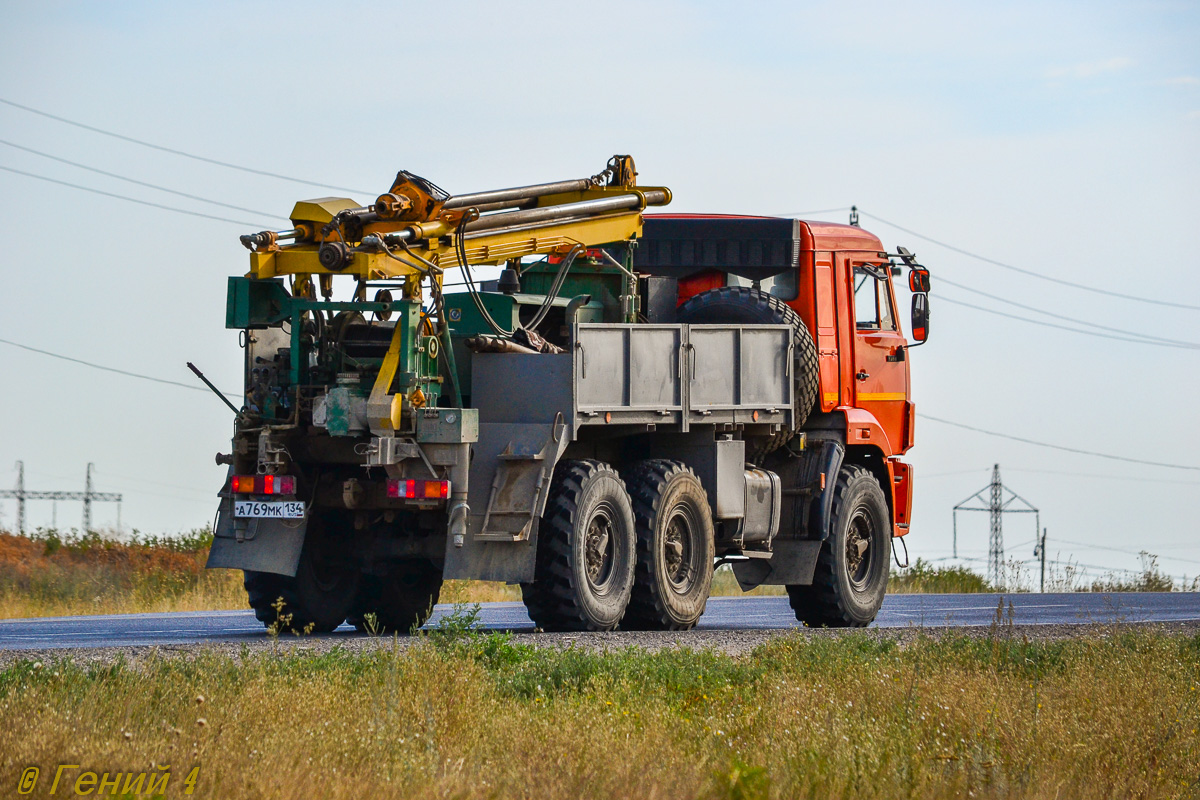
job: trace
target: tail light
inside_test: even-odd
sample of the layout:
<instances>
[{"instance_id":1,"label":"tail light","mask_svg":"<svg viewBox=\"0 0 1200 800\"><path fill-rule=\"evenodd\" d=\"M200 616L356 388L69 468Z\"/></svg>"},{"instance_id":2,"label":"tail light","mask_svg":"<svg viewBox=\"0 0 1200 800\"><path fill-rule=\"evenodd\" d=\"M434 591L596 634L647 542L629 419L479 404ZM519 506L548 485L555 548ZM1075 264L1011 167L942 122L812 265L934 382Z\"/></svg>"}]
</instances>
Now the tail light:
<instances>
[{"instance_id":1,"label":"tail light","mask_svg":"<svg viewBox=\"0 0 1200 800\"><path fill-rule=\"evenodd\" d=\"M236 475L231 478L230 488L235 493L246 494L295 495L295 478L291 476L261 475Z\"/></svg>"},{"instance_id":2,"label":"tail light","mask_svg":"<svg viewBox=\"0 0 1200 800\"><path fill-rule=\"evenodd\" d=\"M448 498L450 493L450 481L402 479L388 479L387 484L388 498L401 499L430 500L443 500Z\"/></svg>"}]
</instances>

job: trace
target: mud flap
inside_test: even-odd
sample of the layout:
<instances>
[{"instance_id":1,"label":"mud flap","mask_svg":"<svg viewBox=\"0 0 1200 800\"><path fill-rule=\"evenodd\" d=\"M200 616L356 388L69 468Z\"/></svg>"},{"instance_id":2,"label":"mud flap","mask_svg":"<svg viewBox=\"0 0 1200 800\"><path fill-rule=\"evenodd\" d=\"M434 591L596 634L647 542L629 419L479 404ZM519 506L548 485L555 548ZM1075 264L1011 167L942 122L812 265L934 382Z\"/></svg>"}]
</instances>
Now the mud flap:
<instances>
[{"instance_id":1,"label":"mud flap","mask_svg":"<svg viewBox=\"0 0 1200 800\"><path fill-rule=\"evenodd\" d=\"M451 539L447 543L444 576L449 579L469 579L527 583L533 578L538 522L547 502L554 467L568 443L567 431L562 423L543 424L480 423L479 440L473 447L468 499L470 510L463 546L457 548Z\"/></svg>"},{"instance_id":2,"label":"mud flap","mask_svg":"<svg viewBox=\"0 0 1200 800\"><path fill-rule=\"evenodd\" d=\"M295 576L307 527L308 520L250 519L234 518L232 511L232 499L222 497L214 531L214 539L205 568L230 568Z\"/></svg>"},{"instance_id":3,"label":"mud flap","mask_svg":"<svg viewBox=\"0 0 1200 800\"><path fill-rule=\"evenodd\" d=\"M773 555L768 559L753 558L748 560L734 563L732 569L741 589L748 591L760 585L811 585L817 560L823 541L777 539L772 542Z\"/></svg>"}]
</instances>

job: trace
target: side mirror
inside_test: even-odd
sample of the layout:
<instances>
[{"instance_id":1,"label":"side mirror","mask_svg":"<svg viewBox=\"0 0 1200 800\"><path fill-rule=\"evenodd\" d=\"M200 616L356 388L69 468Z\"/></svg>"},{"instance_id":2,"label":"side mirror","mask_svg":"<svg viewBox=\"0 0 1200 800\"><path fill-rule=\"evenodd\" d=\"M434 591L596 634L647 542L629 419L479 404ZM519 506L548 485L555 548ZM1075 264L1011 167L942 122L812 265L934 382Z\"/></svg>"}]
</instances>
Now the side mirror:
<instances>
[{"instance_id":1,"label":"side mirror","mask_svg":"<svg viewBox=\"0 0 1200 800\"><path fill-rule=\"evenodd\" d=\"M909 275L909 287L912 292L917 293L925 293L930 291L930 275L929 270L923 267L915 266L911 268Z\"/></svg>"},{"instance_id":2,"label":"side mirror","mask_svg":"<svg viewBox=\"0 0 1200 800\"><path fill-rule=\"evenodd\" d=\"M912 295L911 317L912 337L919 343L925 342L928 336L929 314L929 303L927 294L920 292Z\"/></svg>"}]
</instances>

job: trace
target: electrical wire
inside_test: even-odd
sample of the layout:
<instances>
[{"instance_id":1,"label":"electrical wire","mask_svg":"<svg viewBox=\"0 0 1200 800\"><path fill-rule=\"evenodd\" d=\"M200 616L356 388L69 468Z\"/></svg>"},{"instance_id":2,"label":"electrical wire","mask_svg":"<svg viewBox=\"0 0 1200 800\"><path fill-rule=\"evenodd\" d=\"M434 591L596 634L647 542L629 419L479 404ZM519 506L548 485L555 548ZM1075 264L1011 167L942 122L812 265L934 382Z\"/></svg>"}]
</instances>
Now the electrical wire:
<instances>
[{"instance_id":1,"label":"electrical wire","mask_svg":"<svg viewBox=\"0 0 1200 800\"><path fill-rule=\"evenodd\" d=\"M1111 573L1116 572L1139 575L1144 574L1145 570L1111 567L1079 563L1074 561L1064 561L1060 559L1046 559L1046 565L1062 566L1068 566ZM923 559L928 562L963 561L981 563L986 562L990 559L983 557L957 556L948 556L939 558ZM1040 563L1040 558L1031 558L1027 559L1015 559L1008 563L1015 563L1023 565L1032 565ZM1184 580L1187 576L1161 573L1163 577L1179 580Z\"/></svg>"},{"instance_id":2,"label":"electrical wire","mask_svg":"<svg viewBox=\"0 0 1200 800\"><path fill-rule=\"evenodd\" d=\"M1200 485L1200 482L1168 479L1083 473L1064 471L1032 469L1005 466L1005 472L1032 473L1096 479L1127 481L1189 485Z\"/></svg>"},{"instance_id":3,"label":"electrical wire","mask_svg":"<svg viewBox=\"0 0 1200 800\"><path fill-rule=\"evenodd\" d=\"M1163 341L1118 336L1095 331L1089 331L1049 322L1015 315L947 297L939 294L937 300L995 315L1038 325L1096 337L1139 344L1177 349L1200 350L1200 344L1182 342L1174 344Z\"/></svg>"},{"instance_id":4,"label":"electrical wire","mask_svg":"<svg viewBox=\"0 0 1200 800\"><path fill-rule=\"evenodd\" d=\"M468 260L465 244L465 227L469 219L469 215L464 214L453 237L455 249L462 275L466 279L468 292L472 300L480 314L497 335L508 338L514 334L516 330L509 330L499 325L490 314L479 295L479 290L475 285Z\"/></svg>"},{"instance_id":5,"label":"electrical wire","mask_svg":"<svg viewBox=\"0 0 1200 800\"><path fill-rule=\"evenodd\" d=\"M860 209L860 214L908 234L977 260L1049 282L1099 294L1142 303L1193 310L1200 310L1200 306L1148 298L1102 289L1097 287L1056 278L989 258L938 240L897 224Z\"/></svg>"},{"instance_id":6,"label":"electrical wire","mask_svg":"<svg viewBox=\"0 0 1200 800\"><path fill-rule=\"evenodd\" d=\"M180 191L159 185L139 180L86 165L46 153L18 144L0 138L0 144L21 150L52 160L109 177L191 199L239 211L271 217L286 218L263 211L242 207Z\"/></svg>"},{"instance_id":7,"label":"electrical wire","mask_svg":"<svg viewBox=\"0 0 1200 800\"><path fill-rule=\"evenodd\" d=\"M101 365L95 363L37 348L6 339L0 338L0 343L9 345L17 348L104 371L164 384L207 393L211 391L206 387L160 378ZM242 399L237 394L221 392L231 399Z\"/></svg>"},{"instance_id":8,"label":"electrical wire","mask_svg":"<svg viewBox=\"0 0 1200 800\"><path fill-rule=\"evenodd\" d=\"M983 434L1056 450L1126 462L1175 469L1194 471L1200 471L1200 466L1183 465L1139 459L1087 450L1048 443L1008 434L988 430L944 419L921 412L916 412L918 417L943 424Z\"/></svg>"},{"instance_id":9,"label":"electrical wire","mask_svg":"<svg viewBox=\"0 0 1200 800\"><path fill-rule=\"evenodd\" d=\"M131 481L141 484L149 484L155 486L176 489L201 494L211 498L216 495L215 491L208 489L200 489L194 485L188 486L151 480L143 477L137 477L124 475L111 472L105 470L105 477Z\"/></svg>"},{"instance_id":10,"label":"electrical wire","mask_svg":"<svg viewBox=\"0 0 1200 800\"><path fill-rule=\"evenodd\" d=\"M567 275L576 258L584 249L584 245L576 243L562 261L548 293L540 307L526 327L531 331L535 331L548 313L561 289Z\"/></svg>"},{"instance_id":11,"label":"electrical wire","mask_svg":"<svg viewBox=\"0 0 1200 800\"><path fill-rule=\"evenodd\" d=\"M1110 551L1130 555L1141 556L1143 552L1156 556L1163 555L1156 553L1150 553L1146 550L1140 551L1134 551L1113 547L1062 539L1055 537L1052 541L1057 543L1059 542L1090 549ZM1200 564L1200 560L1196 560L1166 555L1161 556L1176 561L1193 564Z\"/></svg>"},{"instance_id":12,"label":"electrical wire","mask_svg":"<svg viewBox=\"0 0 1200 800\"><path fill-rule=\"evenodd\" d=\"M259 222L250 222L242 220L237 220L143 200L123 195L92 188L13 168L6 166L0 165L1 170L76 189L96 194L173 212L203 218L235 224L240 227L269 228L273 227Z\"/></svg>"},{"instance_id":13,"label":"electrical wire","mask_svg":"<svg viewBox=\"0 0 1200 800\"><path fill-rule=\"evenodd\" d=\"M1030 311L1066 321L1129 336L1186 347L1200 348L1200 343L1171 339L1107 326L1059 314L1015 301L958 283L939 275L937 279L939 284L946 284L962 290Z\"/></svg>"},{"instance_id":14,"label":"electrical wire","mask_svg":"<svg viewBox=\"0 0 1200 800\"><path fill-rule=\"evenodd\" d=\"M79 128L159 151L239 171L301 184L340 191L367 195L372 194L365 190L342 187L298 178L222 161L145 141L59 116L0 97L1 103L53 120Z\"/></svg>"},{"instance_id":15,"label":"electrical wire","mask_svg":"<svg viewBox=\"0 0 1200 800\"><path fill-rule=\"evenodd\" d=\"M973 288L940 276L937 281L957 288L1027 310L1066 321L1129 336L1138 339L1152 340L1176 346L1200 349L1200 343L1186 342L1112 327L1055 313ZM1200 309L1200 306L1192 306L1142 298L1100 290L1085 285L1048 278L1040 274L987 258L923 235L868 213L859 211L860 213L897 229L968 256L999 266L1068 285L1077 288L1098 291L1118 297L1192 309ZM819 211L795 212L782 215L788 217L797 217L848 210L849 207ZM1037 322L1018 317L1013 317L1025 321Z\"/></svg>"},{"instance_id":16,"label":"electrical wire","mask_svg":"<svg viewBox=\"0 0 1200 800\"><path fill-rule=\"evenodd\" d=\"M959 476L969 474L980 474L986 472L990 472L990 468L974 468L976 469L954 471L928 474L923 474L920 476L921 480L953 476Z\"/></svg>"},{"instance_id":17,"label":"electrical wire","mask_svg":"<svg viewBox=\"0 0 1200 800\"><path fill-rule=\"evenodd\" d=\"M840 212L849 211L852 207L840 207L836 208L828 209L806 211L790 212L774 215L787 218L802 218L806 216L835 213Z\"/></svg>"}]
</instances>

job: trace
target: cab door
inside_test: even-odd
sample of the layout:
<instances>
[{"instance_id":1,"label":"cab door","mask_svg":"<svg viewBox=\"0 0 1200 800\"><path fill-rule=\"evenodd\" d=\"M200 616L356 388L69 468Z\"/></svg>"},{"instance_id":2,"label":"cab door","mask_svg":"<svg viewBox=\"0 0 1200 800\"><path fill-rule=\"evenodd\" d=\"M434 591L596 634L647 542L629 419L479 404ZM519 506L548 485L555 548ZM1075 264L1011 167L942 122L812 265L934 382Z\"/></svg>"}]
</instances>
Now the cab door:
<instances>
[{"instance_id":1,"label":"cab door","mask_svg":"<svg viewBox=\"0 0 1200 800\"><path fill-rule=\"evenodd\" d=\"M851 260L849 273L852 284L854 330L853 334L855 405L873 414L889 439L887 456L904 451L904 430L907 414L908 376L906 342L898 325L888 263Z\"/></svg>"}]
</instances>

